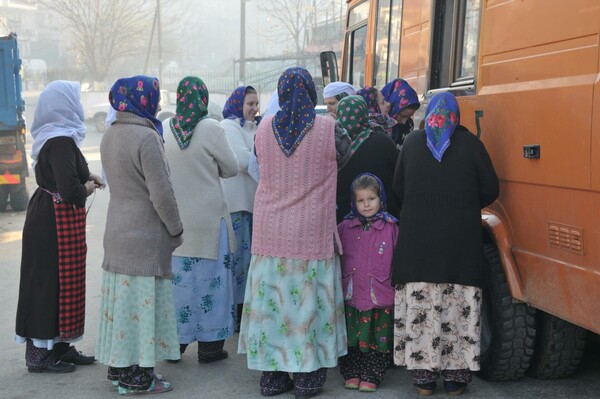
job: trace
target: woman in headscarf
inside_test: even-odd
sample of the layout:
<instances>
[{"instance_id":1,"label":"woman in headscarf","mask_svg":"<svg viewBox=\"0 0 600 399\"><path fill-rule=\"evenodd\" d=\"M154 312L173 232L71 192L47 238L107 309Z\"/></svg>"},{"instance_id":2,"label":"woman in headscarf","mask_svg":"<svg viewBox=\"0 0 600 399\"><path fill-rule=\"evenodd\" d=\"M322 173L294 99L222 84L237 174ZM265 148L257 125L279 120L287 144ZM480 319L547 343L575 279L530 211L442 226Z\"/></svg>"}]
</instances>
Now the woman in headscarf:
<instances>
[{"instance_id":1,"label":"woman in headscarf","mask_svg":"<svg viewBox=\"0 0 600 399\"><path fill-rule=\"evenodd\" d=\"M102 185L100 177L89 172L87 163L79 148L86 134L79 82L54 81L43 90L37 103L31 131L33 143L31 156L38 186L29 203L23 229L21 274L16 321L16 342L26 343L25 361L30 372L64 373L74 371L75 365L92 364L95 360L93 356L85 356L69 344L81 339L84 332L85 313L86 239L86 198Z\"/></svg>"},{"instance_id":2,"label":"woman in headscarf","mask_svg":"<svg viewBox=\"0 0 600 399\"><path fill-rule=\"evenodd\" d=\"M182 355L189 344L197 342L197 359L201 364L226 359L229 353L223 349L225 340L233 335L235 330L234 269L232 254L235 250L235 238L229 211L226 204L220 179L235 176L238 172L238 161L219 122L208 117L209 94L206 85L199 77L187 76L179 83L177 91L177 107L175 115L164 122L166 155L171 169L171 177L185 232L183 245L174 251L172 261L173 282L179 342Z\"/></svg>"},{"instance_id":3,"label":"woman in headscarf","mask_svg":"<svg viewBox=\"0 0 600 399\"><path fill-rule=\"evenodd\" d=\"M388 135L392 136L392 129L398 122L389 116L390 104L386 101L381 93L381 91L374 87L366 86L357 92L357 95L361 96L365 101L369 110L369 123L373 129L378 126L385 131Z\"/></svg>"},{"instance_id":4,"label":"woman in headscarf","mask_svg":"<svg viewBox=\"0 0 600 399\"><path fill-rule=\"evenodd\" d=\"M401 146L405 138L414 128L414 122L412 118L415 112L419 109L420 105L417 94L413 88L404 79L396 79L382 87L381 92L386 102L389 102L390 106L389 116L399 122L392 128L392 138L397 145Z\"/></svg>"},{"instance_id":5,"label":"woman in headscarf","mask_svg":"<svg viewBox=\"0 0 600 399\"><path fill-rule=\"evenodd\" d=\"M332 82L325 86L323 91L323 95L324 103L327 107L327 112L331 117L336 118L337 105L341 99L349 95L354 95L357 93L357 89L349 83L343 82Z\"/></svg>"},{"instance_id":6,"label":"woman in headscarf","mask_svg":"<svg viewBox=\"0 0 600 399\"><path fill-rule=\"evenodd\" d=\"M116 119L104 133L100 149L103 167L110 185L110 196L104 238L104 252L99 327L96 347L99 361L109 366L108 377L117 387L120 394L169 392L173 387L154 372L155 362L165 359L180 359L172 285L171 254L182 242L183 228L170 179L162 138L163 130L161 122L156 118L160 99L159 83L156 78L141 75L117 80L110 90L109 100L116 113Z\"/></svg>"},{"instance_id":7,"label":"woman in headscarf","mask_svg":"<svg viewBox=\"0 0 600 399\"><path fill-rule=\"evenodd\" d=\"M498 197L499 183L491 161L482 142L461 125L458 103L451 93L439 93L434 96L428 104L424 130L415 131L406 138L396 167L393 188L401 201L398 239L394 256L393 282L396 286L394 362L398 365L406 365L420 394L431 395L441 371L446 391L454 395L462 393L471 379L471 371L479 370L482 269L483 258L482 253L481 209L494 201Z\"/></svg>"},{"instance_id":8,"label":"woman in headscarf","mask_svg":"<svg viewBox=\"0 0 600 399\"><path fill-rule=\"evenodd\" d=\"M391 190L395 166L398 156L398 150L391 139L379 125L371 126L368 107L363 98L357 95L343 98L339 103L337 109L337 119L347 132L351 139L351 150L352 156L345 166L338 171L337 192L337 210L336 219L339 224L351 210L351 192L349 188L356 177L367 172L374 174L382 180L384 187L389 194L387 204L387 211L396 217L398 216L398 200Z\"/></svg>"},{"instance_id":9,"label":"woman in headscarf","mask_svg":"<svg viewBox=\"0 0 600 399\"><path fill-rule=\"evenodd\" d=\"M346 353L346 332L344 320L339 256L334 253L335 213L335 198L337 167L346 163L349 153L349 139L340 126L337 130L334 119L316 115L315 108L317 98L313 78L305 68L288 68L279 78L278 87L280 111L262 121L256 135L256 152L260 168L260 178L254 208L252 255L245 295L238 353L247 353L248 368L263 371L260 384L262 396L277 395L293 388L298 399L310 397L322 392L327 368L336 366L338 357ZM288 373L293 372L293 383Z\"/></svg>"},{"instance_id":10,"label":"woman in headscarf","mask_svg":"<svg viewBox=\"0 0 600 399\"><path fill-rule=\"evenodd\" d=\"M251 86L242 86L235 89L227 101L223 111L224 120L220 122L225 131L228 140L238 160L239 168L237 176L221 180L226 202L230 213L235 235L237 249L232 254L232 258L234 274L234 289L235 303L237 307L236 330L239 330L248 270L251 256L251 246L252 214L257 183L249 174L249 162L252 155L255 133L261 117L257 115L259 108L259 102L256 90Z\"/></svg>"}]
</instances>

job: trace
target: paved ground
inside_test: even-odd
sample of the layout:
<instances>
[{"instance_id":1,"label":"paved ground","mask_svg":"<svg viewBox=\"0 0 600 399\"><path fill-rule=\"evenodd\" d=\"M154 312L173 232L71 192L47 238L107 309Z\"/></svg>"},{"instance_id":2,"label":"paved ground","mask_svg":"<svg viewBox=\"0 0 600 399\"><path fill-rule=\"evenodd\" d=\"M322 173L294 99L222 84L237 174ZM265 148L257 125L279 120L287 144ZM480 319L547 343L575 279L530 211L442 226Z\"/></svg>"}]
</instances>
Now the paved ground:
<instances>
[{"instance_id":1,"label":"paved ground","mask_svg":"<svg viewBox=\"0 0 600 399\"><path fill-rule=\"evenodd\" d=\"M105 378L106 369L104 365L79 366L75 372L62 375L32 374L27 372L24 363L24 346L14 344L14 322L18 292L21 243L21 234L25 213L0 213L0 303L4 304L0 309L0 372L0 398L12 399L47 398L95 398L117 397L116 392ZM179 364L159 363L155 368L174 384L175 389L164 397L177 398L259 398L258 384L259 373L246 369L245 357L236 354L237 340L237 335L225 344L231 358L216 364L200 365L194 359L195 346L190 347ZM488 382L476 378L467 391L468 397L477 398L600 398L600 342L595 335L590 341L584 362L577 373L568 379L552 381L545 381L526 378L513 382ZM89 212L87 228L88 260L86 334L77 347L90 355L94 352L97 325L100 282L100 267L103 255L102 238L109 195L108 191L97 191ZM322 398L418 398L411 385L408 373L403 369L390 369L383 384L376 393L368 394L345 390L338 370L331 371ZM100 170L98 149L101 137L91 126L82 149L90 164L90 169L98 174ZM30 187L34 188L34 180L32 176L29 180ZM282 399L294 397L289 394L283 394ZM445 396L442 389L435 396ZM27 113L32 113L34 107L30 107Z\"/></svg>"}]
</instances>

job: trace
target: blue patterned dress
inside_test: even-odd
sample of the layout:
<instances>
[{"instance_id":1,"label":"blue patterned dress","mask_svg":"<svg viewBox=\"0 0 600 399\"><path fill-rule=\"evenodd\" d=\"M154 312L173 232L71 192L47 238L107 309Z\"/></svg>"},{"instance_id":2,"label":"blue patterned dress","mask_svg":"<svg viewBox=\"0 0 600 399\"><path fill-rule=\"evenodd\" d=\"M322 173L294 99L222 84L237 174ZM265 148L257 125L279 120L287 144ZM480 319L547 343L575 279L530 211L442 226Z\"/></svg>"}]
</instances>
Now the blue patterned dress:
<instances>
[{"instance_id":1,"label":"blue patterned dress","mask_svg":"<svg viewBox=\"0 0 600 399\"><path fill-rule=\"evenodd\" d=\"M196 341L203 342L212 342L226 339L232 336L234 332L235 314L234 289L234 268L228 241L227 229L224 221L222 219L219 234L219 247L217 260L201 258L172 256L173 285L177 323L177 330L180 344L188 344Z\"/></svg>"}]
</instances>

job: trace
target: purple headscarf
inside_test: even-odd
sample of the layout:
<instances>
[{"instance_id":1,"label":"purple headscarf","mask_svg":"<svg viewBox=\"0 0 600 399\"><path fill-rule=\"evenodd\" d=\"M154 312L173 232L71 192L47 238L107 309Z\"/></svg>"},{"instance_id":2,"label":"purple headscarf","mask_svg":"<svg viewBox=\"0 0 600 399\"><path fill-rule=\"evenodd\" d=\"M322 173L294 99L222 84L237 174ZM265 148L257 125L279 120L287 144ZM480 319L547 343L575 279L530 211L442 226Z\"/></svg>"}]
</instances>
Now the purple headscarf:
<instances>
[{"instance_id":1,"label":"purple headscarf","mask_svg":"<svg viewBox=\"0 0 600 399\"><path fill-rule=\"evenodd\" d=\"M243 110L244 103L246 92L249 88L255 91L255 89L251 86L240 86L233 91L231 95L228 99L224 107L223 112L223 117L227 119L240 119L240 125L244 126L246 120L244 119ZM254 120L258 124L262 118L258 115Z\"/></svg>"},{"instance_id":2,"label":"purple headscarf","mask_svg":"<svg viewBox=\"0 0 600 399\"><path fill-rule=\"evenodd\" d=\"M429 149L438 162L441 162L443 154L451 144L450 139L460 121L460 113L458 104L454 95L448 92L444 92L434 95L428 105L426 115L425 124L425 128L427 140L427 145Z\"/></svg>"},{"instance_id":3,"label":"purple headscarf","mask_svg":"<svg viewBox=\"0 0 600 399\"><path fill-rule=\"evenodd\" d=\"M161 122L156 116L160 99L160 95L159 82L157 78L143 75L138 75L130 77L118 79L112 87L109 94L109 98L112 108L118 111L133 113L152 122L159 135L162 137L163 131Z\"/></svg>"},{"instance_id":4,"label":"purple headscarf","mask_svg":"<svg viewBox=\"0 0 600 399\"><path fill-rule=\"evenodd\" d=\"M356 177L351 185L351 211L343 219L359 219L363 223L371 223L380 219L384 220L385 222L398 223L398 220L394 216L387 212L387 206L385 190L382 181L376 175L369 173L363 173ZM374 215L367 219L360 214L357 209L355 196L354 194L356 182L361 176L370 176L377 180L379 186L380 196L380 204L381 202L380 210Z\"/></svg>"},{"instance_id":5,"label":"purple headscarf","mask_svg":"<svg viewBox=\"0 0 600 399\"><path fill-rule=\"evenodd\" d=\"M278 93L280 109L273 118L272 124L275 135L279 145L286 156L291 156L305 135L313 127L316 116L315 107L317 103L317 96L315 86L312 77L308 71L301 67L292 67L283 72L278 83Z\"/></svg>"},{"instance_id":6,"label":"purple headscarf","mask_svg":"<svg viewBox=\"0 0 600 399\"><path fill-rule=\"evenodd\" d=\"M391 118L395 119L398 114L408 107L413 106L417 109L421 106L416 92L404 79L396 79L386 85L380 90L386 101L390 102L391 108L389 114Z\"/></svg>"}]
</instances>

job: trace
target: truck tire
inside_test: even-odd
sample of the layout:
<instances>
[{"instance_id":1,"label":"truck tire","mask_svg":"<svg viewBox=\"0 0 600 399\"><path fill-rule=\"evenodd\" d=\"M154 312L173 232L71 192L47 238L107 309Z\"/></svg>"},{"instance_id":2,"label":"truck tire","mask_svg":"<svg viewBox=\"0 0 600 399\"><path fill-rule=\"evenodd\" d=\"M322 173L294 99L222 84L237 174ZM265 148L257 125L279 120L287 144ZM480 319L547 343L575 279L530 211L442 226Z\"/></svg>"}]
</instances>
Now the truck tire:
<instances>
[{"instance_id":1,"label":"truck tire","mask_svg":"<svg viewBox=\"0 0 600 399\"><path fill-rule=\"evenodd\" d=\"M0 185L0 212L5 212L8 202L8 197L9 193L8 189L8 185Z\"/></svg>"},{"instance_id":2,"label":"truck tire","mask_svg":"<svg viewBox=\"0 0 600 399\"><path fill-rule=\"evenodd\" d=\"M584 329L559 318L538 310L537 315L537 333L535 350L533 360L527 374L532 377L542 379L551 379L567 377L576 371L580 363L584 353L585 343L587 331Z\"/></svg>"},{"instance_id":3,"label":"truck tire","mask_svg":"<svg viewBox=\"0 0 600 399\"><path fill-rule=\"evenodd\" d=\"M104 133L106 129L106 120L107 114L103 112L102 112L95 114L93 118L95 127L98 133Z\"/></svg>"},{"instance_id":4,"label":"truck tire","mask_svg":"<svg viewBox=\"0 0 600 399\"><path fill-rule=\"evenodd\" d=\"M484 279L481 324L481 370L478 372L479 376L487 380L497 380L502 381L515 380L523 376L529 367L533 355L535 344L535 310L526 304L513 302L496 246L492 243L485 243L483 248L484 256Z\"/></svg>"},{"instance_id":5,"label":"truck tire","mask_svg":"<svg viewBox=\"0 0 600 399\"><path fill-rule=\"evenodd\" d=\"M14 212L15 211L25 211L27 208L29 200L29 195L24 177L19 185L11 185L10 192L10 204Z\"/></svg>"}]
</instances>

